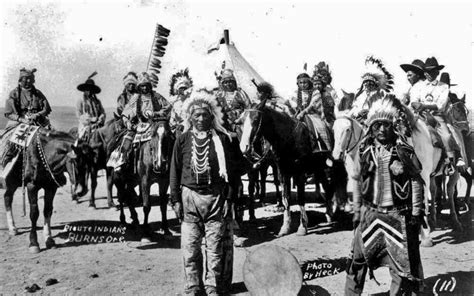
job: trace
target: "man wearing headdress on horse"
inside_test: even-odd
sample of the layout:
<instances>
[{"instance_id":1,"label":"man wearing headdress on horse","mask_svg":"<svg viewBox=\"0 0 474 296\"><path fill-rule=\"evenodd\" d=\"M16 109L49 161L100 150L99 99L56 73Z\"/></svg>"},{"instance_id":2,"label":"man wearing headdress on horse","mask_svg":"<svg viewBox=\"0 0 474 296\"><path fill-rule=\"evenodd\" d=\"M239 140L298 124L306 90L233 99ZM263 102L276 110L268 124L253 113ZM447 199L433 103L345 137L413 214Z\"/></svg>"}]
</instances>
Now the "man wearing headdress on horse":
<instances>
[{"instance_id":1,"label":"man wearing headdress on horse","mask_svg":"<svg viewBox=\"0 0 474 296\"><path fill-rule=\"evenodd\" d=\"M319 62L315 67L313 78L313 83L316 90L318 90L322 99L322 104L325 122L329 125L331 129L335 120L334 108L336 104L339 100L337 94L335 90L331 85L332 81L332 76L329 70L329 66L324 62Z\"/></svg>"},{"instance_id":2,"label":"man wearing headdress on horse","mask_svg":"<svg viewBox=\"0 0 474 296\"><path fill-rule=\"evenodd\" d=\"M219 82L219 89L216 94L217 99L218 103L221 107L224 114L224 124L227 129L232 133L238 132L235 122L240 116L244 110L250 106L250 100L248 94L242 89L238 87L236 78L234 75L234 71L230 69L223 69L219 75L216 74L216 77Z\"/></svg>"},{"instance_id":3,"label":"man wearing headdress on horse","mask_svg":"<svg viewBox=\"0 0 474 296\"><path fill-rule=\"evenodd\" d=\"M92 132L104 125L106 114L101 102L97 97L97 94L101 92L100 87L96 85L92 78L98 73L94 71L87 79L85 82L77 86L78 91L83 92L83 96L77 100L76 107L76 114L79 119L78 134L78 140L84 140L87 142Z\"/></svg>"},{"instance_id":4,"label":"man wearing headdress on horse","mask_svg":"<svg viewBox=\"0 0 474 296\"><path fill-rule=\"evenodd\" d=\"M449 87L444 83L440 82L437 78L440 72L444 67L443 65L439 65L435 57L430 57L425 62L424 70L426 79L422 88L418 94L415 97L411 98L411 106L417 114L425 112L431 114L437 122L436 129L440 135L447 154L447 163L461 167L466 165L461 156L455 164L456 151L460 151L459 147L452 135L447 125L447 111L449 100Z\"/></svg>"},{"instance_id":5,"label":"man wearing headdress on horse","mask_svg":"<svg viewBox=\"0 0 474 296\"><path fill-rule=\"evenodd\" d=\"M396 132L395 125L400 115L401 103L390 94L385 97L370 102L366 123L368 130L367 136L362 140L359 152L359 160L354 165L354 176L358 176L353 188L355 236L352 245L352 258L347 270L345 290L345 295L360 295L363 291L367 269L369 269L369 274L373 279L373 270L388 265L392 279L390 295L409 295L418 294L422 286L423 274L419 251L419 240L418 236L423 206L423 187L420 175L421 167L412 147L407 144Z\"/></svg>"},{"instance_id":6,"label":"man wearing headdress on horse","mask_svg":"<svg viewBox=\"0 0 474 296\"><path fill-rule=\"evenodd\" d=\"M138 78L136 73L131 71L132 72L129 72L124 76L123 81L124 88L122 92L117 99L117 114L120 115L122 114L124 108L131 98L136 92L136 90L138 82Z\"/></svg>"},{"instance_id":7,"label":"man wearing headdress on horse","mask_svg":"<svg viewBox=\"0 0 474 296\"><path fill-rule=\"evenodd\" d=\"M171 106L167 100L160 94L154 91L152 81L150 75L146 72L142 72L138 77L137 92L132 97L123 110L122 117L127 128L127 132L122 140L121 149L122 156L124 156L124 161L127 160L132 147L133 142L137 133L147 133L150 124L156 119L168 120L171 109Z\"/></svg>"},{"instance_id":8,"label":"man wearing headdress on horse","mask_svg":"<svg viewBox=\"0 0 474 296\"><path fill-rule=\"evenodd\" d=\"M51 108L48 101L41 91L34 86L36 69L28 70L23 67L20 71L18 86L10 92L9 97L5 103L5 116L8 120L0 145L1 157L1 163L4 167L14 158L17 153L17 149L12 145L9 144L9 139L15 128L21 123L38 126L50 129L51 128L48 116L51 112Z\"/></svg>"},{"instance_id":9,"label":"man wearing headdress on horse","mask_svg":"<svg viewBox=\"0 0 474 296\"><path fill-rule=\"evenodd\" d=\"M207 295L221 295L228 287L222 285L223 267L224 261L223 254L224 232L226 225L225 218L230 212L231 190L225 190L227 186L232 186L232 182L226 183L238 173L238 161L240 150L235 150L231 143L229 133L223 126L223 115L212 91L201 89L193 92L184 104L184 130L175 143L171 162L170 185L171 202L175 211L181 222L181 244L183 253L185 277L186 281L185 288L186 295L201 295L203 282L203 270L205 270L204 283ZM205 237L206 261L203 268L201 248L203 236Z\"/></svg>"},{"instance_id":10,"label":"man wearing headdress on horse","mask_svg":"<svg viewBox=\"0 0 474 296\"><path fill-rule=\"evenodd\" d=\"M170 84L170 98L169 100L172 106L170 118L170 128L177 138L182 131L184 126L183 125L184 112L183 107L184 102L188 99L191 93L193 84L193 80L189 75L189 70L187 68L176 73L171 77Z\"/></svg>"},{"instance_id":11,"label":"man wearing headdress on horse","mask_svg":"<svg viewBox=\"0 0 474 296\"><path fill-rule=\"evenodd\" d=\"M307 73L302 73L297 76L297 81L298 89L295 96L291 99L292 106L294 106L296 119L304 122L307 126L310 132L311 138L311 144L313 152L324 150L331 150L333 143L332 134L328 126L324 121L323 99L321 96L320 90L313 88L313 82Z\"/></svg>"},{"instance_id":12,"label":"man wearing headdress on horse","mask_svg":"<svg viewBox=\"0 0 474 296\"><path fill-rule=\"evenodd\" d=\"M362 122L365 119L370 101L379 99L385 97L385 94L390 92L392 89L393 79L393 75L388 72L381 60L377 59L370 55L365 62L366 71L362 76L362 84L355 96L355 100L351 110L350 109L349 115Z\"/></svg>"}]
</instances>

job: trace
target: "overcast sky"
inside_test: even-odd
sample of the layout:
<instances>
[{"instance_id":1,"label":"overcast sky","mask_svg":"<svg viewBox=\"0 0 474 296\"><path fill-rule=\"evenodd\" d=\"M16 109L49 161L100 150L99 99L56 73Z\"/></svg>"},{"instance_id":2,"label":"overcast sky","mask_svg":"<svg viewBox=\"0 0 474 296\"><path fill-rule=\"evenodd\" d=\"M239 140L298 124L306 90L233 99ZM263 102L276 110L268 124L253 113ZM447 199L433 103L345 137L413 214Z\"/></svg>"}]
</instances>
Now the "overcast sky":
<instances>
[{"instance_id":1,"label":"overcast sky","mask_svg":"<svg viewBox=\"0 0 474 296\"><path fill-rule=\"evenodd\" d=\"M172 73L187 66L197 85L215 86L214 71L221 65L207 62L206 48L218 38L224 28L230 30L231 39L242 54L266 80L274 84L280 94L290 95L296 87L295 77L301 72L305 62L312 68L319 60L328 62L333 75L333 85L338 89L355 92L360 84L366 56L373 55L383 60L388 70L395 75L395 93L402 93L408 86L405 74L399 66L416 58L424 59L434 55L451 75L452 82L458 84L454 91L467 94L471 107L473 78L472 16L473 12L471 1L294 1L131 1L127 0L117 1L90 0L76 1L1 1L0 105L3 106L10 90L16 86L20 67L37 68L36 86L46 95L52 105L73 106L81 93L75 89L95 70L99 73L94 79L103 90L99 96L105 106L115 106L116 99L122 90L122 77L130 69L139 72L145 70L156 23L160 23L171 30L170 41L163 63L158 91L167 96L169 91L169 79Z\"/></svg>"}]
</instances>

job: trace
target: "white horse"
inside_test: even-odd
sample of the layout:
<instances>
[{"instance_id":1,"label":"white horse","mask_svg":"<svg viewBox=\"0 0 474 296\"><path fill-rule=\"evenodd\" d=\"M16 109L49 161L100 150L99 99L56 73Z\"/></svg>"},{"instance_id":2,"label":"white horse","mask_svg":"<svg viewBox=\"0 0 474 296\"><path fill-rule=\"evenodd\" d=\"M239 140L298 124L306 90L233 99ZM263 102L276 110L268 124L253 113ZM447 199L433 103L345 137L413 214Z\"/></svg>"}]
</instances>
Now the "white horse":
<instances>
[{"instance_id":1,"label":"white horse","mask_svg":"<svg viewBox=\"0 0 474 296\"><path fill-rule=\"evenodd\" d=\"M418 158L422 165L422 169L421 176L424 182L424 199L426 214L430 213L429 208L429 201L432 200L432 193L430 187L434 190L436 186L434 180L431 182L431 175L435 170L441 158L441 149L433 147L429 131L427 126L421 119L417 119L407 107L407 114L410 120L412 131L412 144ZM359 144L365 134L364 128L359 122L343 113L339 112L333 127L335 140L334 149L332 155L335 160L345 160L346 167L350 167L358 160L359 154ZM428 225L428 221L427 216L424 217L427 228L422 228L421 237L422 235L422 246L428 247L434 245L430 236L431 231ZM448 183L448 187L452 187L451 184L456 178L455 173ZM453 199L448 188L448 195L452 201ZM350 175L353 179L357 176ZM434 215L437 213L430 211Z\"/></svg>"}]
</instances>

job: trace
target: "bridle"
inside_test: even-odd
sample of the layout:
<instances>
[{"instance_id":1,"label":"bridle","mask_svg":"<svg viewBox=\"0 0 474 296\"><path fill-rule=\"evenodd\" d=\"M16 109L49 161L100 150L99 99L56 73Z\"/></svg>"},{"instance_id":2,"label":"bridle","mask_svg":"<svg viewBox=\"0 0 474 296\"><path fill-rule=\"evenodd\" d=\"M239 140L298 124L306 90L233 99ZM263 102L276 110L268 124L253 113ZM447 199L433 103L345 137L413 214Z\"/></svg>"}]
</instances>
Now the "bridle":
<instances>
[{"instance_id":1,"label":"bridle","mask_svg":"<svg viewBox=\"0 0 474 296\"><path fill-rule=\"evenodd\" d=\"M259 166L261 162L265 159L270 149L268 149L261 155L260 155L255 151L254 146L258 137L257 136L259 133L261 129L262 121L262 111L257 109L249 109L245 111L248 112L254 112L259 113L259 115L258 124L251 142L250 141L249 149L248 153L246 153L248 157L246 158L251 158L251 160L256 160L256 162L252 162L254 167L255 167Z\"/></svg>"}]
</instances>

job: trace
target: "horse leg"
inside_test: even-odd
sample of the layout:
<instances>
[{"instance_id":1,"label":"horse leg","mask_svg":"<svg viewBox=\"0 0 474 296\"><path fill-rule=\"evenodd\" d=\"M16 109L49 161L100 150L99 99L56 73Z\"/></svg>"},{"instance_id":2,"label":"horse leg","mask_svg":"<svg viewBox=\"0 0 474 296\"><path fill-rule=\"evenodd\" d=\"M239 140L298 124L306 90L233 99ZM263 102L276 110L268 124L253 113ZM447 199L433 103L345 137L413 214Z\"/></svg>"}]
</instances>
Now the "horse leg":
<instances>
[{"instance_id":1,"label":"horse leg","mask_svg":"<svg viewBox=\"0 0 474 296\"><path fill-rule=\"evenodd\" d=\"M45 193L44 198L44 208L43 212L44 216L44 221L43 234L47 250L48 249L55 248L55 242L51 234L51 219L53 211L53 201L57 190L56 186L52 188L44 188Z\"/></svg>"},{"instance_id":2,"label":"horse leg","mask_svg":"<svg viewBox=\"0 0 474 296\"><path fill-rule=\"evenodd\" d=\"M125 196L125 200L129 208L130 213L132 221L132 226L139 226L138 214L137 213L135 209L136 201L137 201L136 197L136 193L134 189L133 185L129 184L126 185Z\"/></svg>"},{"instance_id":3,"label":"horse leg","mask_svg":"<svg viewBox=\"0 0 474 296\"><path fill-rule=\"evenodd\" d=\"M123 225L126 225L126 220L124 212L124 207L125 197L124 195L126 194L125 187L121 182L117 182L116 186L117 190L117 198L119 202L119 207L120 213L119 217L120 221Z\"/></svg>"},{"instance_id":4,"label":"horse leg","mask_svg":"<svg viewBox=\"0 0 474 296\"><path fill-rule=\"evenodd\" d=\"M116 205L113 201L113 184L112 173L113 168L108 168L110 167L106 168L106 172L107 188L107 198L108 206L109 208L113 208L117 206Z\"/></svg>"},{"instance_id":5,"label":"horse leg","mask_svg":"<svg viewBox=\"0 0 474 296\"><path fill-rule=\"evenodd\" d=\"M9 234L13 236L18 234L18 232L14 222L13 214L12 209L12 205L14 193L18 187L14 186L7 186L7 188L4 195L4 202L6 211L7 221L9 232Z\"/></svg>"},{"instance_id":6,"label":"horse leg","mask_svg":"<svg viewBox=\"0 0 474 296\"><path fill-rule=\"evenodd\" d=\"M436 214L436 197L438 193L437 181L435 177L430 177L429 171L424 170L421 172L421 176L425 184L424 187L424 203L426 215L423 216L425 226L420 227L420 231L421 241L420 245L423 247L431 247L434 245L431 236L431 231L429 219L433 219L433 225L435 228L437 223ZM431 201L431 211L430 208L430 199Z\"/></svg>"},{"instance_id":7,"label":"horse leg","mask_svg":"<svg viewBox=\"0 0 474 296\"><path fill-rule=\"evenodd\" d=\"M38 189L31 183L27 185L28 192L28 196L30 207L30 219L31 223L30 238L29 253L39 253L40 251L39 244L37 238L37 221L39 216L38 199Z\"/></svg>"},{"instance_id":8,"label":"horse leg","mask_svg":"<svg viewBox=\"0 0 474 296\"><path fill-rule=\"evenodd\" d=\"M283 214L283 223L281 228L278 234L278 237L285 236L283 235L287 235L290 233L291 217L290 207L291 189L291 177L289 176L284 176L283 181L283 189L282 200L284 209Z\"/></svg>"},{"instance_id":9,"label":"horse leg","mask_svg":"<svg viewBox=\"0 0 474 296\"><path fill-rule=\"evenodd\" d=\"M143 232L143 236L140 242L147 243L151 242L151 231L149 227L148 220L149 214L151 210L150 191L151 181L150 183L149 177L151 173L151 171L149 171L149 172L143 175L142 176L140 186L140 190L142 194L143 204L144 221L142 227Z\"/></svg>"},{"instance_id":10,"label":"horse leg","mask_svg":"<svg viewBox=\"0 0 474 296\"><path fill-rule=\"evenodd\" d=\"M255 169L248 172L248 181L249 179L248 186L248 199L247 203L249 212L249 221L251 221L255 220L255 212L254 205L255 193L256 185L258 181L258 170Z\"/></svg>"},{"instance_id":11,"label":"horse leg","mask_svg":"<svg viewBox=\"0 0 474 296\"><path fill-rule=\"evenodd\" d=\"M308 219L307 214L305 208L305 178L304 173L297 178L297 199L300 210L300 224L297 231L296 235L301 236L307 235Z\"/></svg>"},{"instance_id":12,"label":"horse leg","mask_svg":"<svg viewBox=\"0 0 474 296\"><path fill-rule=\"evenodd\" d=\"M160 206L162 221L161 228L163 231L165 236L170 236L173 234L169 231L169 227L167 219L167 213L168 197L167 192L169 185L169 179L165 177L161 178L160 177L159 186L159 190Z\"/></svg>"},{"instance_id":13,"label":"horse leg","mask_svg":"<svg viewBox=\"0 0 474 296\"><path fill-rule=\"evenodd\" d=\"M264 164L259 170L260 180L259 179L260 186L259 197L260 201L263 201L266 197L266 181L268 173L268 169L269 165L268 164Z\"/></svg>"},{"instance_id":14,"label":"horse leg","mask_svg":"<svg viewBox=\"0 0 474 296\"><path fill-rule=\"evenodd\" d=\"M448 201L450 206L450 215L454 230L458 231L462 231L464 229L463 228L458 218L458 215L455 203L455 195L454 193L457 182L459 178L459 173L456 172L456 173L449 177L446 187Z\"/></svg>"},{"instance_id":15,"label":"horse leg","mask_svg":"<svg viewBox=\"0 0 474 296\"><path fill-rule=\"evenodd\" d=\"M273 178L274 183L276 192L276 197L277 201L276 206L277 210L283 208L282 198L282 194L280 190L280 184L281 186L280 180L282 180L282 176L281 176L279 171L276 165L274 166L272 166Z\"/></svg>"},{"instance_id":16,"label":"horse leg","mask_svg":"<svg viewBox=\"0 0 474 296\"><path fill-rule=\"evenodd\" d=\"M94 166L94 168L92 168L90 172L91 188L91 195L90 200L89 207L96 208L95 201L95 192L97 185L97 170Z\"/></svg>"}]
</instances>

